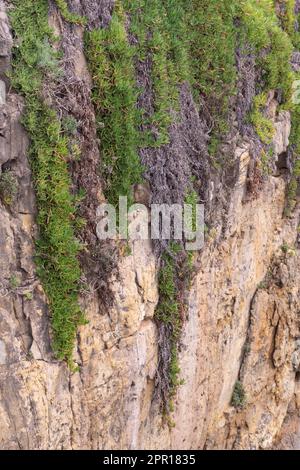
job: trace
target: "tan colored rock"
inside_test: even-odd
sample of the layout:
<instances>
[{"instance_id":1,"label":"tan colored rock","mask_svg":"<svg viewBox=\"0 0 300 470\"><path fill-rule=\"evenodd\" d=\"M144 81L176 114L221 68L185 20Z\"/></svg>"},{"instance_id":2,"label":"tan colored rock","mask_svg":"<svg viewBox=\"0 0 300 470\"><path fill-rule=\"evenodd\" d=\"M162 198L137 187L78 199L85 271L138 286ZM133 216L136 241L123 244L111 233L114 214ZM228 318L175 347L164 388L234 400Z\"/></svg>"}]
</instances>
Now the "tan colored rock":
<instances>
[{"instance_id":1,"label":"tan colored rock","mask_svg":"<svg viewBox=\"0 0 300 470\"><path fill-rule=\"evenodd\" d=\"M279 155L285 152L289 145L289 138L291 130L291 119L289 111L280 111L275 121L275 134L273 139L274 151L275 155Z\"/></svg>"}]
</instances>

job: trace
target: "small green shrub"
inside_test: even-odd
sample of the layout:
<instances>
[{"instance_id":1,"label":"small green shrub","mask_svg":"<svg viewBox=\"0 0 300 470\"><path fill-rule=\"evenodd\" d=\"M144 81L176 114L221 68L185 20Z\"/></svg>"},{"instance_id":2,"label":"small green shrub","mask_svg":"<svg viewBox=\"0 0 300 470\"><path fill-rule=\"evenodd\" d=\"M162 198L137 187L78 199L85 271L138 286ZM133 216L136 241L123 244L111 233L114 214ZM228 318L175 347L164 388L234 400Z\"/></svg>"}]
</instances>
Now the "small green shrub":
<instances>
[{"instance_id":1,"label":"small green shrub","mask_svg":"<svg viewBox=\"0 0 300 470\"><path fill-rule=\"evenodd\" d=\"M290 256L295 256L296 252L295 247L291 246L287 243L285 242L281 247L282 252L287 255Z\"/></svg>"},{"instance_id":2,"label":"small green shrub","mask_svg":"<svg viewBox=\"0 0 300 470\"><path fill-rule=\"evenodd\" d=\"M20 287L21 283L21 279L19 275L15 274L13 274L10 279L9 282L10 282L10 286L12 290L15 290Z\"/></svg>"},{"instance_id":3,"label":"small green shrub","mask_svg":"<svg viewBox=\"0 0 300 470\"><path fill-rule=\"evenodd\" d=\"M262 282L258 284L257 289L259 290L263 290L267 289L267 285L265 281L262 281Z\"/></svg>"},{"instance_id":4,"label":"small green shrub","mask_svg":"<svg viewBox=\"0 0 300 470\"><path fill-rule=\"evenodd\" d=\"M4 171L0 176L0 198L5 205L10 206L13 204L17 196L18 190L18 183L17 179L15 175L12 171Z\"/></svg>"},{"instance_id":5,"label":"small green shrub","mask_svg":"<svg viewBox=\"0 0 300 470\"><path fill-rule=\"evenodd\" d=\"M274 126L272 121L265 116L264 113L265 108L267 99L267 93L263 93L258 95L254 98L253 110L251 114L251 121L261 141L266 144L270 144L274 136L275 130Z\"/></svg>"},{"instance_id":6,"label":"small green shrub","mask_svg":"<svg viewBox=\"0 0 300 470\"><path fill-rule=\"evenodd\" d=\"M24 298L28 301L32 301L33 299L33 293L30 291L28 291L24 293Z\"/></svg>"},{"instance_id":7,"label":"small green shrub","mask_svg":"<svg viewBox=\"0 0 300 470\"><path fill-rule=\"evenodd\" d=\"M185 204L190 205L192 208L192 225L191 229L194 231L196 231L197 227L196 222L197 224L196 215L196 207L199 201L199 196L195 190L194 189L190 189L187 193L185 199Z\"/></svg>"},{"instance_id":8,"label":"small green shrub","mask_svg":"<svg viewBox=\"0 0 300 470\"><path fill-rule=\"evenodd\" d=\"M132 255L132 248L129 243L129 242L125 244L123 250L123 256L127 257Z\"/></svg>"},{"instance_id":9,"label":"small green shrub","mask_svg":"<svg viewBox=\"0 0 300 470\"><path fill-rule=\"evenodd\" d=\"M246 394L243 386L241 382L237 381L235 384L231 400L231 405L237 409L243 409L246 405Z\"/></svg>"}]
</instances>

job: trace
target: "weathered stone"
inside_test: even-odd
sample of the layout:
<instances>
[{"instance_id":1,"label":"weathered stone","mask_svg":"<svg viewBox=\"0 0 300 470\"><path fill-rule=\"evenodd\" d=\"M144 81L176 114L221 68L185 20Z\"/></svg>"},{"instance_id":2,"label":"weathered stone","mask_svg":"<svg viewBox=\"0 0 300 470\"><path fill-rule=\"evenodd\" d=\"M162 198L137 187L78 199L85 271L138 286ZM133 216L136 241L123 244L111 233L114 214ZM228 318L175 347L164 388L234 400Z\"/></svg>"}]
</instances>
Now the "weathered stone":
<instances>
[{"instance_id":1,"label":"weathered stone","mask_svg":"<svg viewBox=\"0 0 300 470\"><path fill-rule=\"evenodd\" d=\"M280 111L277 118L275 122L275 134L273 139L274 151L275 155L279 156L281 154L287 151L289 143L289 137L291 129L291 119L289 111Z\"/></svg>"},{"instance_id":2,"label":"weathered stone","mask_svg":"<svg viewBox=\"0 0 300 470\"><path fill-rule=\"evenodd\" d=\"M0 81L0 106L2 106L6 104L6 84L1 79Z\"/></svg>"},{"instance_id":3,"label":"weathered stone","mask_svg":"<svg viewBox=\"0 0 300 470\"><path fill-rule=\"evenodd\" d=\"M0 342L0 365L5 365L6 363L6 348L5 344L1 339Z\"/></svg>"}]
</instances>

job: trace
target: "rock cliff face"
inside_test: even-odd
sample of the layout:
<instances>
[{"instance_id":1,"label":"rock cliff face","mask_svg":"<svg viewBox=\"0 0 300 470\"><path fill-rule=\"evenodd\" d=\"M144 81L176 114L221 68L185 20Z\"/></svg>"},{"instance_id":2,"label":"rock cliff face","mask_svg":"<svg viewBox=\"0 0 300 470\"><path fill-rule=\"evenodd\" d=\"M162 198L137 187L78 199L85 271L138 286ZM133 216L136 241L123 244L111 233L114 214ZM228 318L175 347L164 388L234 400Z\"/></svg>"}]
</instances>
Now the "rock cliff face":
<instances>
[{"instance_id":1,"label":"rock cliff face","mask_svg":"<svg viewBox=\"0 0 300 470\"><path fill-rule=\"evenodd\" d=\"M10 67L13 38L7 14L11 2L0 1L0 162L2 175L9 169L17 180L17 196L14 206L0 203L0 449L179 449L300 449L300 268L299 211L298 206L288 218L284 215L288 182L287 171L279 162L288 151L291 120L289 111L279 111L275 95L269 97L268 112L274 124L274 168L259 184L257 194L248 190L253 182L253 164L250 141L236 132L232 164L236 177L218 178L212 173L208 191L209 213L213 228L208 231L204 248L197 254L196 271L188 297L188 305L179 348L180 376L185 382L177 389L172 416L174 427L167 426L162 416L159 402L155 400L156 374L160 358L158 329L154 317L159 298L157 256L149 241L133 241L130 255L119 258L118 269L108 279L114 302L107 304L91 286L87 285L79 300L89 323L79 328L74 355L79 368L76 372L54 357L51 346L51 330L48 303L34 263L35 243L38 233L34 184L27 155L30 142L21 122L24 105L23 97L11 88L6 74ZM63 24L62 18L52 3L48 21L61 37L65 48L72 47L73 71L82 88L90 93L91 79L83 52L82 27ZM104 25L110 18L112 1L74 1L74 8L89 17L90 24ZM233 407L232 396L237 382L241 384L245 399L242 407ZM94 141L90 149L97 149L96 136L89 135ZM93 114L93 106L87 100L86 105ZM184 127L175 132L186 132Z\"/></svg>"}]
</instances>

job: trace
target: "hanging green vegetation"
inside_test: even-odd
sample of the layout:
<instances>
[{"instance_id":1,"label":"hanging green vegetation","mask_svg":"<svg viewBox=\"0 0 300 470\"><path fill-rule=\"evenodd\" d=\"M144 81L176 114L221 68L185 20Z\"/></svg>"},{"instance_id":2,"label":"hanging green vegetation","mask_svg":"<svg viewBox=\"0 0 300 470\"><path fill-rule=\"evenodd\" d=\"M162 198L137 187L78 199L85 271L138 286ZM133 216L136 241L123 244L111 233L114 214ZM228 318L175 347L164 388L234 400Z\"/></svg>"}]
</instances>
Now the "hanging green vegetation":
<instances>
[{"instance_id":1,"label":"hanging green vegetation","mask_svg":"<svg viewBox=\"0 0 300 470\"><path fill-rule=\"evenodd\" d=\"M68 138L55 111L45 103L42 94L42 89L47 80L54 80L60 73L57 52L51 47L55 37L48 25L48 0L13 0L13 8L10 12L10 19L15 38L11 78L13 87L25 97L25 112L23 118L23 123L31 139L30 158L37 200L39 235L36 248L37 269L49 301L52 322L53 340L53 349L58 359L65 359L72 365L72 356L77 327L84 322L83 315L78 304L79 281L81 274L78 258L80 246L74 235L74 224L76 220L75 199L71 192L71 181L68 169L68 159L70 155Z\"/></svg>"},{"instance_id":2,"label":"hanging green vegetation","mask_svg":"<svg viewBox=\"0 0 300 470\"><path fill-rule=\"evenodd\" d=\"M76 24L84 26L87 22L86 18L76 14L70 12L66 0L54 0L64 20L68 21L67 22Z\"/></svg>"}]
</instances>

